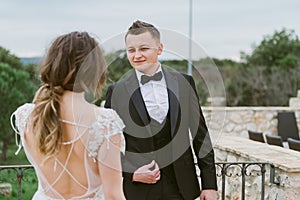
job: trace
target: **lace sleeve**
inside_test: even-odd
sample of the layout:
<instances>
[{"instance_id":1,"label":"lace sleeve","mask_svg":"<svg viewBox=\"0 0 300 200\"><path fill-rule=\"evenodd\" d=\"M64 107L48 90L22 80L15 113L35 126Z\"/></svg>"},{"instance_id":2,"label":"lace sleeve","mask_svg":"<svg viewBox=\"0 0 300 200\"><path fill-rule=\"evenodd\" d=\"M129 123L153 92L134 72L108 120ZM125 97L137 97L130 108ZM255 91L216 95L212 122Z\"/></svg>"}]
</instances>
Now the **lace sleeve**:
<instances>
[{"instance_id":1,"label":"lace sleeve","mask_svg":"<svg viewBox=\"0 0 300 200\"><path fill-rule=\"evenodd\" d=\"M91 157L96 161L96 158L98 154L98 150L105 140L107 140L107 148L109 148L110 141L109 143L109 141L112 136L117 134L121 134L121 151L124 152L125 148L125 142L123 134L123 130L125 126L122 120L121 119L114 110L110 109L101 109L100 113L97 117L96 121L93 124L89 132L90 138L88 143L89 155Z\"/></svg>"},{"instance_id":2,"label":"lace sleeve","mask_svg":"<svg viewBox=\"0 0 300 200\"><path fill-rule=\"evenodd\" d=\"M28 123L28 118L34 108L34 104L28 103L25 104L17 108L18 109L11 114L10 120L12 128L15 132L15 140L17 147L18 145L18 149L15 153L16 156L22 148L22 139L23 139L26 126L27 121ZM21 137L20 141L18 141L18 137L17 135L18 133Z\"/></svg>"}]
</instances>

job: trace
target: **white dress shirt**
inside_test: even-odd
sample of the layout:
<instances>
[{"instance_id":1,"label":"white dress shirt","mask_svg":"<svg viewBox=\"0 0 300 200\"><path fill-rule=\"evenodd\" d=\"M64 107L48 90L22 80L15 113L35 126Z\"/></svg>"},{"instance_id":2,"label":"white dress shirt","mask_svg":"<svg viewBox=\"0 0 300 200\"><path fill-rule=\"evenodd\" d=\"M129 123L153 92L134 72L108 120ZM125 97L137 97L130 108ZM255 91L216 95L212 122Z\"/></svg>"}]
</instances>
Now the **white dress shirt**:
<instances>
[{"instance_id":1,"label":"white dress shirt","mask_svg":"<svg viewBox=\"0 0 300 200\"><path fill-rule=\"evenodd\" d=\"M161 66L159 66L158 70L153 74L152 75L160 71L162 72L162 79L159 81L150 81L144 84L145 85L141 84L141 76L145 74L137 70L135 70L138 79L141 92L144 101L148 112L151 118L159 122L160 123L162 123L166 117L169 109L169 105L167 87L165 79Z\"/></svg>"}]
</instances>

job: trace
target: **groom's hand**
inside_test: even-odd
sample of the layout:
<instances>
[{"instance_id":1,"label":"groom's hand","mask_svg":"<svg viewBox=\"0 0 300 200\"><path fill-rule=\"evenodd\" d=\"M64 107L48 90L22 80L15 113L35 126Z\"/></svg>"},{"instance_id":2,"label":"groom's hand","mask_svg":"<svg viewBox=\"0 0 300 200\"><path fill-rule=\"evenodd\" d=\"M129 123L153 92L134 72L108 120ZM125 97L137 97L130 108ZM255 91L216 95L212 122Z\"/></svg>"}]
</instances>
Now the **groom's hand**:
<instances>
[{"instance_id":1,"label":"groom's hand","mask_svg":"<svg viewBox=\"0 0 300 200\"><path fill-rule=\"evenodd\" d=\"M149 164L145 165L139 168L134 172L133 177L133 181L145 183L150 184L155 184L159 179L160 181L160 170L156 162L154 160Z\"/></svg>"},{"instance_id":2,"label":"groom's hand","mask_svg":"<svg viewBox=\"0 0 300 200\"><path fill-rule=\"evenodd\" d=\"M200 200L216 200L217 198L217 194L216 190L206 189L207 190L202 190L200 197Z\"/></svg>"}]
</instances>

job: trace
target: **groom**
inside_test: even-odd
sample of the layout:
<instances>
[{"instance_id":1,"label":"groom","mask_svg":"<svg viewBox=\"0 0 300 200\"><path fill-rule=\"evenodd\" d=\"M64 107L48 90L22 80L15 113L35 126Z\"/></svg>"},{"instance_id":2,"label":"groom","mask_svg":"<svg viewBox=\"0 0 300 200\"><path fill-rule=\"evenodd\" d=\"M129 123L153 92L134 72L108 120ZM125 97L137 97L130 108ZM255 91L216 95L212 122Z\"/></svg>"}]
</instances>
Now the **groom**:
<instances>
[{"instance_id":1,"label":"groom","mask_svg":"<svg viewBox=\"0 0 300 200\"><path fill-rule=\"evenodd\" d=\"M153 25L136 20L129 29L125 37L127 57L134 70L126 74L124 78L108 88L105 107L114 108L127 126L124 130L126 145L126 152L122 158L123 178L123 187L125 195L128 200L176 200L193 200L200 196L201 200L216 200L216 194L217 186L214 153L209 135L199 103L194 81L192 77L175 71L161 65L158 60L164 47L160 42L160 33ZM192 147L197 159L197 164L200 169L201 189L198 180L194 163ZM191 134L189 137L189 129Z\"/></svg>"}]
</instances>

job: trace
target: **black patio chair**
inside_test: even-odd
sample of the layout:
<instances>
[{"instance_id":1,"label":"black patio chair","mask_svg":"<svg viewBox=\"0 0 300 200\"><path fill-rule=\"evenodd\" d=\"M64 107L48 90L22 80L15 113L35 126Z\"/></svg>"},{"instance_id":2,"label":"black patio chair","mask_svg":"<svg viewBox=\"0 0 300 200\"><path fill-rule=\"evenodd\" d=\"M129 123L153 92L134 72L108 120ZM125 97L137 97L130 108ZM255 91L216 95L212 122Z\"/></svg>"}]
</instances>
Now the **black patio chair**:
<instances>
[{"instance_id":1,"label":"black patio chair","mask_svg":"<svg viewBox=\"0 0 300 200\"><path fill-rule=\"evenodd\" d=\"M266 135L266 140L268 144L273 145L274 145L278 146L283 147L283 141L281 136L272 135L266 134L265 137Z\"/></svg>"},{"instance_id":2,"label":"black patio chair","mask_svg":"<svg viewBox=\"0 0 300 200\"><path fill-rule=\"evenodd\" d=\"M263 133L261 132L259 132L248 130L248 133L249 139L260 142L265 143L264 136L263 138Z\"/></svg>"},{"instance_id":3,"label":"black patio chair","mask_svg":"<svg viewBox=\"0 0 300 200\"><path fill-rule=\"evenodd\" d=\"M283 141L287 141L287 138L292 138L298 140L299 140L299 132L294 112L278 112L278 127L277 125L278 131L278 135L282 137Z\"/></svg>"},{"instance_id":4,"label":"black patio chair","mask_svg":"<svg viewBox=\"0 0 300 200\"><path fill-rule=\"evenodd\" d=\"M287 141L290 149L298 151L300 151L300 140L297 140L292 138L288 138Z\"/></svg>"}]
</instances>

